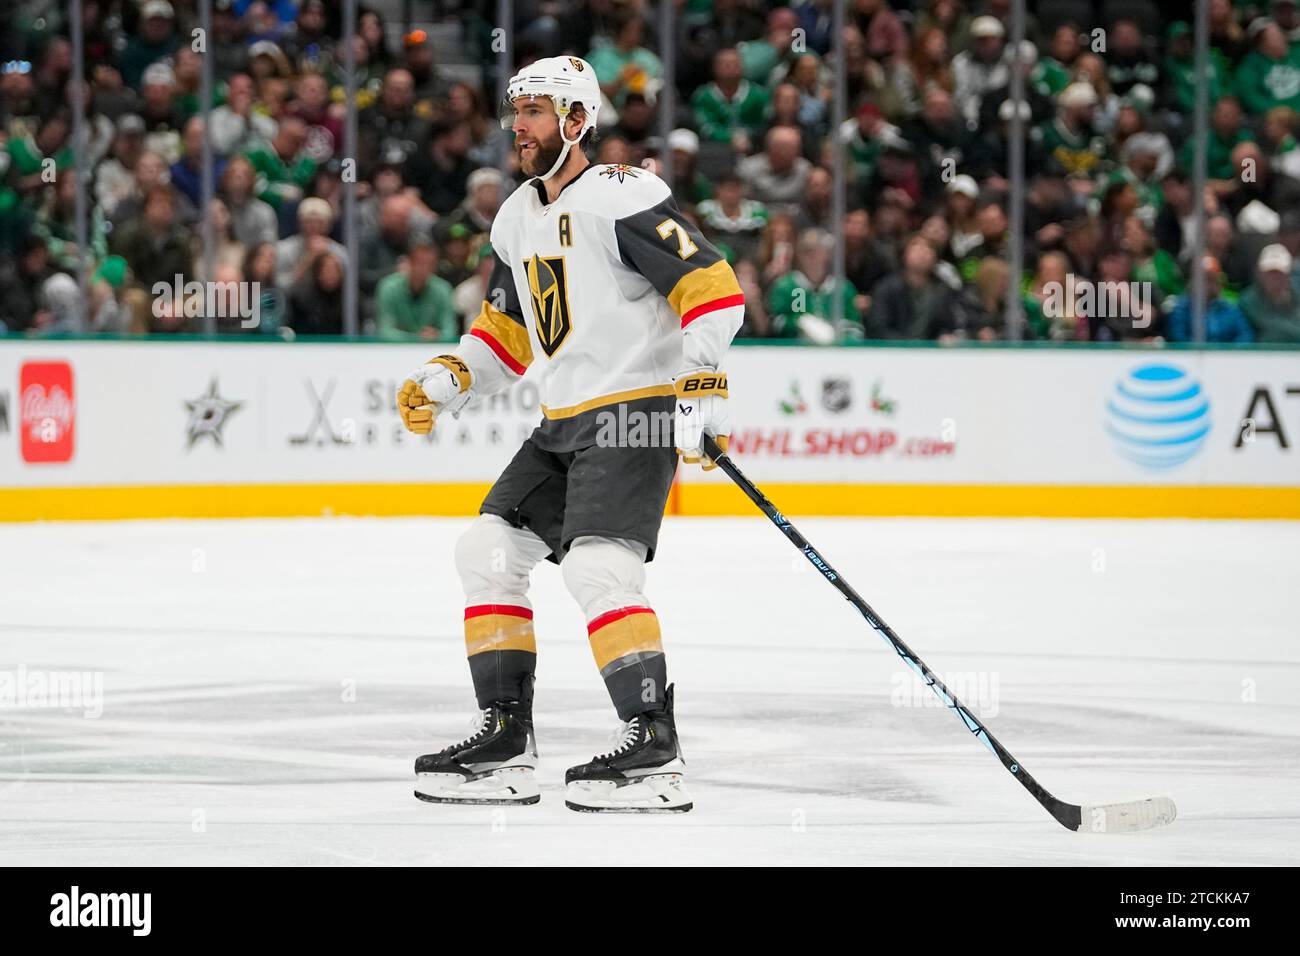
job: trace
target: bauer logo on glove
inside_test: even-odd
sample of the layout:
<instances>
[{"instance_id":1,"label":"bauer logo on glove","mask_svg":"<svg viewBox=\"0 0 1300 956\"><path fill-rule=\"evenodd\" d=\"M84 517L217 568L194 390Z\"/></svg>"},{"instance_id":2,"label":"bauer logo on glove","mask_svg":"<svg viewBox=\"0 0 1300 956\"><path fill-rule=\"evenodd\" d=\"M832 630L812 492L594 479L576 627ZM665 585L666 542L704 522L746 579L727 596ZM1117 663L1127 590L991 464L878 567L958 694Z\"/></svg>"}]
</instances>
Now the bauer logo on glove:
<instances>
[{"instance_id":1,"label":"bauer logo on glove","mask_svg":"<svg viewBox=\"0 0 1300 956\"><path fill-rule=\"evenodd\" d=\"M677 450L687 464L703 462L703 470L713 470L716 466L704 453L702 447L704 434L713 436L722 450L726 452L730 428L727 407L728 387L726 374L713 369L701 367L684 372L673 378L674 390L677 398L674 425Z\"/></svg>"},{"instance_id":2,"label":"bauer logo on glove","mask_svg":"<svg viewBox=\"0 0 1300 956\"><path fill-rule=\"evenodd\" d=\"M467 365L456 355L443 355L434 358L411 374L402 384L397 392L396 401L404 426L414 434L428 434L432 431L438 414L445 409L456 416L470 397L471 374Z\"/></svg>"}]
</instances>

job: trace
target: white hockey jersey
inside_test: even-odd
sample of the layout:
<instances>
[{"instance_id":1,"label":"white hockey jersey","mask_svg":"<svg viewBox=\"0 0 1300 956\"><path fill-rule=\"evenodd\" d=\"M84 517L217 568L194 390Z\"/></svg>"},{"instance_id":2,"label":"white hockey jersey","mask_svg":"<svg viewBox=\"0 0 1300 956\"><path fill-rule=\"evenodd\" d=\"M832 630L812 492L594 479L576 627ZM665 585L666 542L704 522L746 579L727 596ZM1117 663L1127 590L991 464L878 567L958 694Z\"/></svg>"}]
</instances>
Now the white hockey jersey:
<instances>
[{"instance_id":1,"label":"white hockey jersey","mask_svg":"<svg viewBox=\"0 0 1300 956\"><path fill-rule=\"evenodd\" d=\"M648 170L624 165L588 165L548 204L541 180L528 180L504 201L491 228L491 242L498 261L481 312L455 352L471 369L473 394L480 396L501 390L535 366L544 419L533 440L548 451L569 451L592 443L596 410L623 402L656 409L672 408L672 376L702 366L717 368L743 319L743 297L733 271L719 252L680 212L666 183Z\"/></svg>"}]
</instances>

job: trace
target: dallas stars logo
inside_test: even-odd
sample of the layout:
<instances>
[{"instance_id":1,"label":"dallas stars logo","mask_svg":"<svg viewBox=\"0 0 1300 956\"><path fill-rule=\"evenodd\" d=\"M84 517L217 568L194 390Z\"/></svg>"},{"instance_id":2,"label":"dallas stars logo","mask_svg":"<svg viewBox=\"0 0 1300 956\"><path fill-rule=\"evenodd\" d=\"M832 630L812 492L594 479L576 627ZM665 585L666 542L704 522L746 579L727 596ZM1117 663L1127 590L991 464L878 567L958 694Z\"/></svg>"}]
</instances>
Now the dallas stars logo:
<instances>
[{"instance_id":1,"label":"dallas stars logo","mask_svg":"<svg viewBox=\"0 0 1300 956\"><path fill-rule=\"evenodd\" d=\"M243 402L231 401L221 398L219 394L217 380L213 377L207 393L194 400L184 402L190 416L187 426L187 449L192 448L202 437L210 437L217 446L223 447L222 430L228 417L243 406Z\"/></svg>"},{"instance_id":2,"label":"dallas stars logo","mask_svg":"<svg viewBox=\"0 0 1300 956\"><path fill-rule=\"evenodd\" d=\"M599 175L612 178L616 177L620 183L624 182L626 177L637 178L641 173L640 169L624 164L611 164L601 171Z\"/></svg>"}]
</instances>

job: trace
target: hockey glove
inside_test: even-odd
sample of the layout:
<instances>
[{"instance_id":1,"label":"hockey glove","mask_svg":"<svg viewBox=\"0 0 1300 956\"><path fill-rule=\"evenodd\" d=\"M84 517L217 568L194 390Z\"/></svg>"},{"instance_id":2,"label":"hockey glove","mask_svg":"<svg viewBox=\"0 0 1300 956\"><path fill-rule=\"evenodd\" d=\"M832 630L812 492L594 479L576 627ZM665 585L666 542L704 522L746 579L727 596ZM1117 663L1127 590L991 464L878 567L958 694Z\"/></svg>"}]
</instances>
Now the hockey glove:
<instances>
[{"instance_id":1,"label":"hockey glove","mask_svg":"<svg viewBox=\"0 0 1300 956\"><path fill-rule=\"evenodd\" d=\"M427 434L432 431L437 416L444 408L455 416L469 399L471 376L469 368L458 356L443 355L434 358L411 374L402 384L396 395L398 409L407 430L416 434Z\"/></svg>"},{"instance_id":2,"label":"hockey glove","mask_svg":"<svg viewBox=\"0 0 1300 956\"><path fill-rule=\"evenodd\" d=\"M703 470L712 470L717 466L702 453L703 434L713 435L722 450L726 452L730 428L727 407L728 391L726 374L707 367L702 367L681 373L673 379L676 401L674 422L676 445L679 453L688 464L704 461Z\"/></svg>"}]
</instances>

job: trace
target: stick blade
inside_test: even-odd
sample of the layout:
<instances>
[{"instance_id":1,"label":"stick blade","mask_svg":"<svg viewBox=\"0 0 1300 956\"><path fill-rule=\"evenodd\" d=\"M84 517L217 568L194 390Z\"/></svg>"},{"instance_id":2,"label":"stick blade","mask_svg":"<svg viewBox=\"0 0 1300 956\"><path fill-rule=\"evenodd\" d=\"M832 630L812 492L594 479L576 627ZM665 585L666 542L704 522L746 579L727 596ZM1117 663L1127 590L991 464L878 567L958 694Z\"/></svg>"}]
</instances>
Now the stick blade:
<instances>
[{"instance_id":1,"label":"stick blade","mask_svg":"<svg viewBox=\"0 0 1300 956\"><path fill-rule=\"evenodd\" d=\"M1152 829L1172 823L1177 815L1176 807L1172 800L1166 797L1155 797L1137 801L1100 805L1085 805L1081 807L1081 821L1078 832L1111 833L1135 832Z\"/></svg>"}]
</instances>

